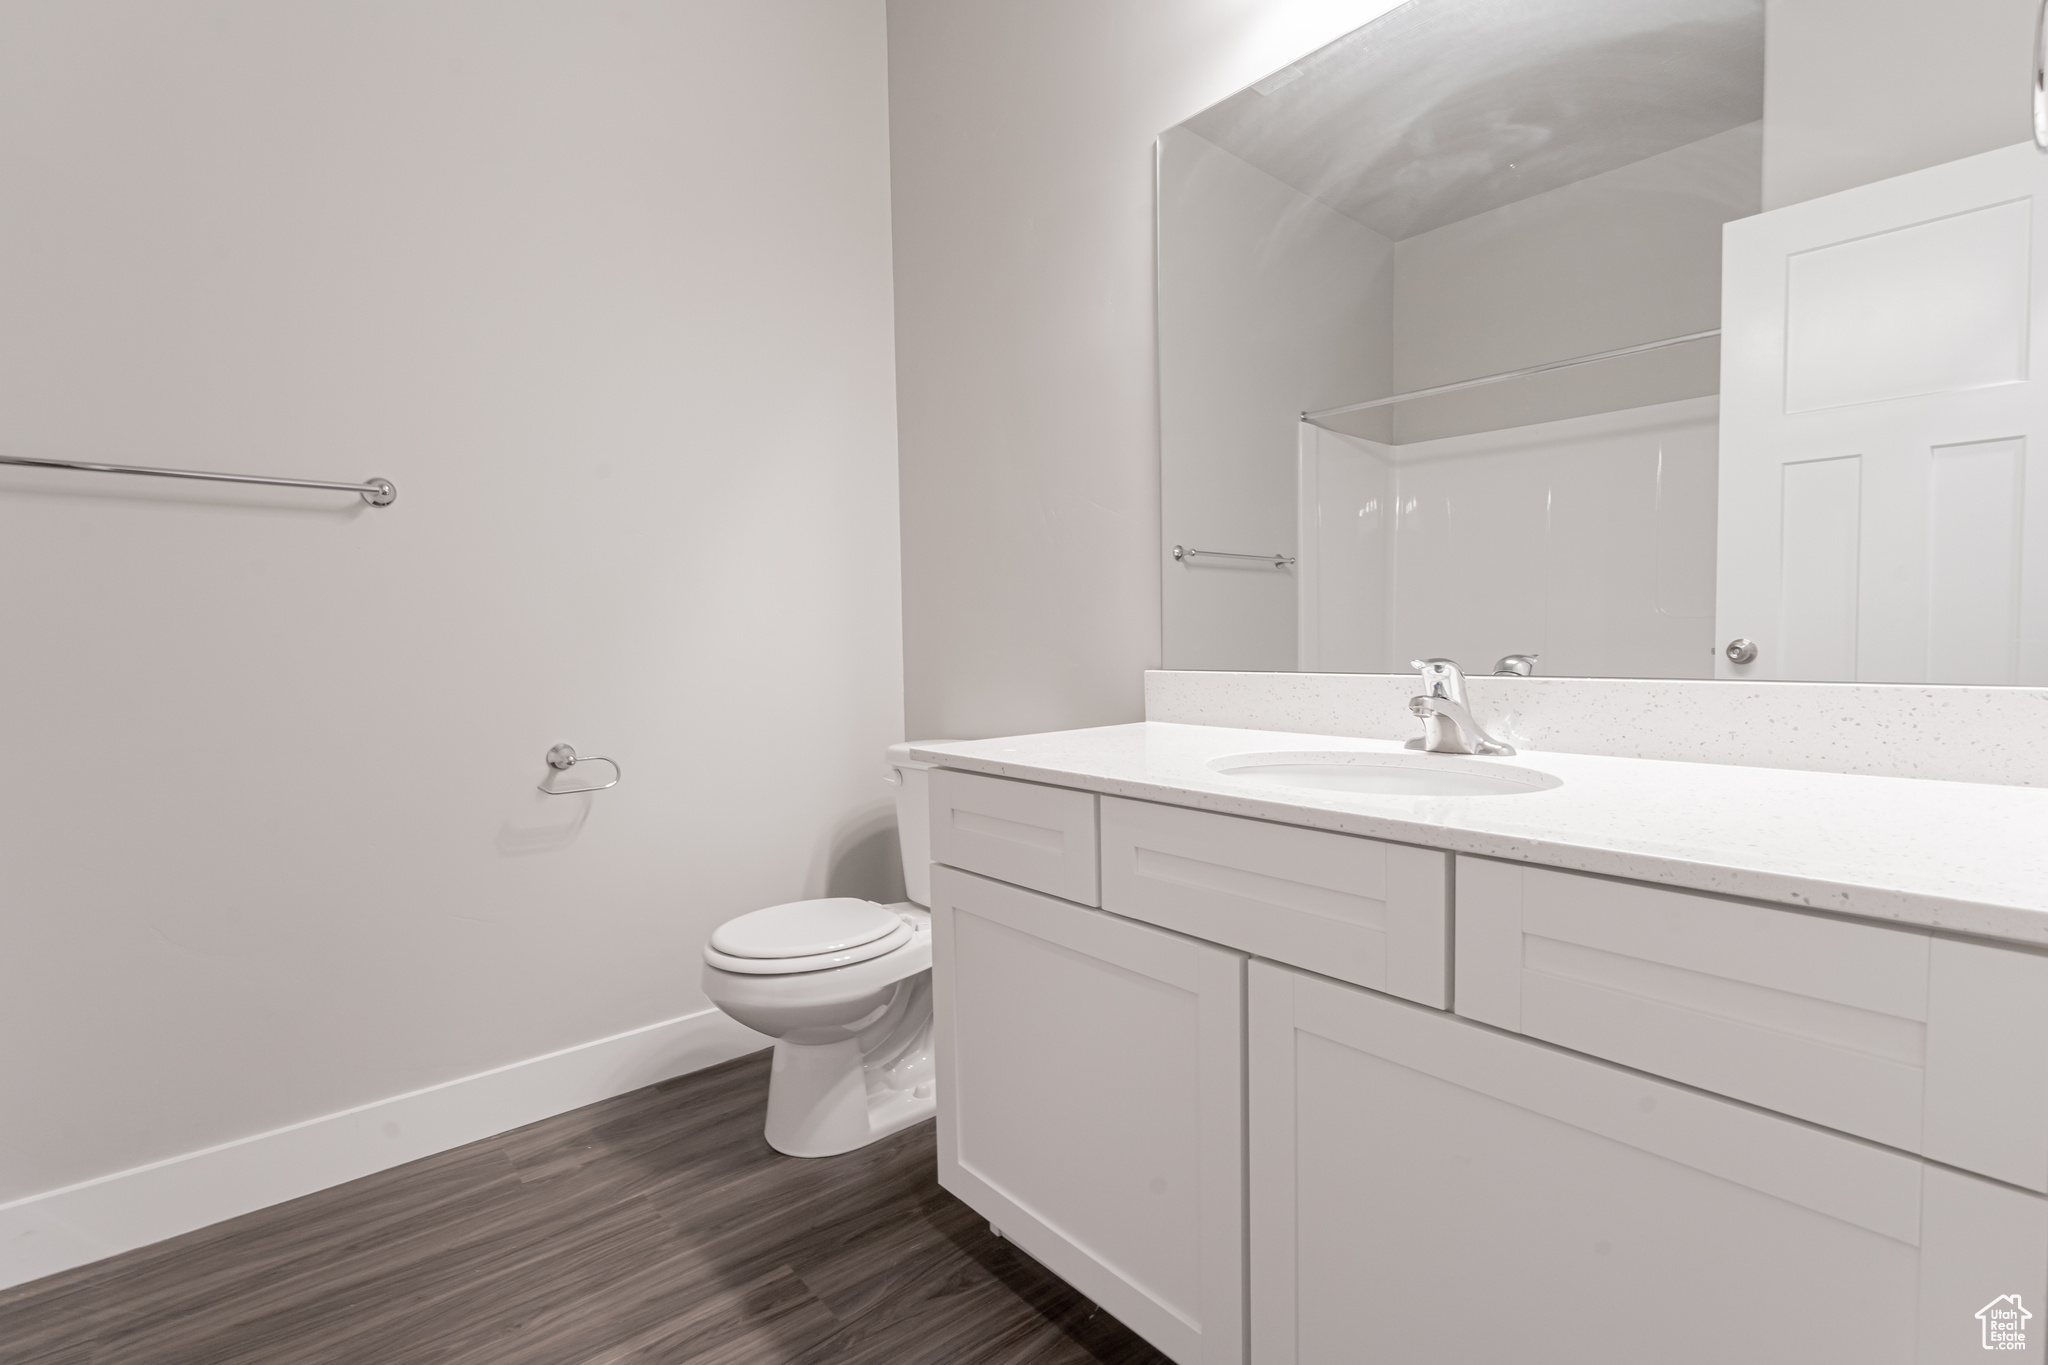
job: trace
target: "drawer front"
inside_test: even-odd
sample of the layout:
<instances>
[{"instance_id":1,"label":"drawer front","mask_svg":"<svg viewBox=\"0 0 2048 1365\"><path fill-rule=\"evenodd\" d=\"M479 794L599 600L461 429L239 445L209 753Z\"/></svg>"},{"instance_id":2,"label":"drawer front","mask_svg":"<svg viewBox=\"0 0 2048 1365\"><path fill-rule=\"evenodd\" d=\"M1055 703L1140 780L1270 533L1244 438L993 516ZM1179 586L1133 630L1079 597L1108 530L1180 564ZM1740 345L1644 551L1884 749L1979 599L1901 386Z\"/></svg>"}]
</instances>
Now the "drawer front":
<instances>
[{"instance_id":1,"label":"drawer front","mask_svg":"<svg viewBox=\"0 0 2048 1365\"><path fill-rule=\"evenodd\" d=\"M2048 1191L2048 957L1722 900L1711 896L1460 856L1456 934L1456 1013L2036 1190Z\"/></svg>"},{"instance_id":2,"label":"drawer front","mask_svg":"<svg viewBox=\"0 0 2048 1365\"><path fill-rule=\"evenodd\" d=\"M938 768L930 774L931 849L933 861L1091 906L1099 905L1095 794Z\"/></svg>"},{"instance_id":3,"label":"drawer front","mask_svg":"<svg viewBox=\"0 0 2048 1365\"><path fill-rule=\"evenodd\" d=\"M1116 913L1438 1008L1449 1007L1449 854L1367 839L1106 796L1101 802L1102 907Z\"/></svg>"}]
</instances>

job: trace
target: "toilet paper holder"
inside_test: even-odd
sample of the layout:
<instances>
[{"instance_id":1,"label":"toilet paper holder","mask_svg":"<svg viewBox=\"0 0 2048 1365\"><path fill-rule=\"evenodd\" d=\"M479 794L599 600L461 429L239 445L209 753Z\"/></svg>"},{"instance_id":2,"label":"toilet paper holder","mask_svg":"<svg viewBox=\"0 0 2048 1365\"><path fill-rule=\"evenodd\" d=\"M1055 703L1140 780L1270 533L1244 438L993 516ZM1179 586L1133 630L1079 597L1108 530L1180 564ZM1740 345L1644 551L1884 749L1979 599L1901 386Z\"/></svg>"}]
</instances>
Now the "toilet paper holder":
<instances>
[{"instance_id":1,"label":"toilet paper holder","mask_svg":"<svg viewBox=\"0 0 2048 1365\"><path fill-rule=\"evenodd\" d=\"M549 768L557 772L565 772L580 763L598 762L610 765L614 774L611 780L600 785L566 789L555 789L547 785L546 778L536 789L548 795L568 795L605 790L617 785L622 777L622 769L617 761L609 757L594 755L579 756L570 744L560 743L549 749L544 757Z\"/></svg>"}]
</instances>

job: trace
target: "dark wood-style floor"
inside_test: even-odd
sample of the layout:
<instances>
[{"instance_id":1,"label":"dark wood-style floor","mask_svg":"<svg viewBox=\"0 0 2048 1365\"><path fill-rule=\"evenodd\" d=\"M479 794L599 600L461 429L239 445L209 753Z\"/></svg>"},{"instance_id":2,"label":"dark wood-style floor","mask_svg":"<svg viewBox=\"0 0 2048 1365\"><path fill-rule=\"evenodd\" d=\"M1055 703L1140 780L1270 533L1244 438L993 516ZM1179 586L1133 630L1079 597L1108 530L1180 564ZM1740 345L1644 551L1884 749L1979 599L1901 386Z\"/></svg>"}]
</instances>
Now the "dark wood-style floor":
<instances>
[{"instance_id":1,"label":"dark wood-style floor","mask_svg":"<svg viewBox=\"0 0 2048 1365\"><path fill-rule=\"evenodd\" d=\"M800 1160L776 1155L762 1140L768 1053L761 1053L0 1294L0 1365L782 1365L939 1365L1165 1365L1165 1358L988 1230L987 1223L937 1187L930 1123L838 1159Z\"/></svg>"}]
</instances>

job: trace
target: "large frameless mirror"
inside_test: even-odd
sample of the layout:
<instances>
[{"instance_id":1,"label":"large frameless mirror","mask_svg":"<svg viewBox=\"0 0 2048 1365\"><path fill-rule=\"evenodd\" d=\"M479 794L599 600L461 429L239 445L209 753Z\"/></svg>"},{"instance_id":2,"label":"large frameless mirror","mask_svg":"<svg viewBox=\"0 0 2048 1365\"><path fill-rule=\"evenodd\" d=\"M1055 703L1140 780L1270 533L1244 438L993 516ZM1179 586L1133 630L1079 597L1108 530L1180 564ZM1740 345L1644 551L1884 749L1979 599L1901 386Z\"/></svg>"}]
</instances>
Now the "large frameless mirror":
<instances>
[{"instance_id":1,"label":"large frameless mirror","mask_svg":"<svg viewBox=\"0 0 2048 1365\"><path fill-rule=\"evenodd\" d=\"M1164 662L1168 668L1399 672L1417 657L1450 656L1472 671L1628 677L2048 683L2048 634L2022 549L2048 509L2023 476L2036 403L2027 371L2034 228L2023 205L2046 157L2018 147L1904 177L1888 202L1863 190L1767 213L1764 0L1415 0L1162 134L1158 147ZM1931 418L1898 452L1879 447L1928 403L1960 393L1974 409ZM1971 185L1919 182L2006 157ZM1968 222L1926 242L1927 222Z\"/></svg>"}]
</instances>

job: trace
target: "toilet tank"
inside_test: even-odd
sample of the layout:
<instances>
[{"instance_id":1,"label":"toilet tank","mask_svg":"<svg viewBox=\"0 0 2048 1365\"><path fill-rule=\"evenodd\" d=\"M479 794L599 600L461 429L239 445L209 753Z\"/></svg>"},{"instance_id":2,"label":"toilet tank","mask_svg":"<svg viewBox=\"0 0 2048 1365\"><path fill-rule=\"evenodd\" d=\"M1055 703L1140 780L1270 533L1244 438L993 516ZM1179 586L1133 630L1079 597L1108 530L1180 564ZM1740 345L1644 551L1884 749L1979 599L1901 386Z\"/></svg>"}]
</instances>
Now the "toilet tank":
<instances>
[{"instance_id":1,"label":"toilet tank","mask_svg":"<svg viewBox=\"0 0 2048 1365\"><path fill-rule=\"evenodd\" d=\"M894 787L900 846L907 898L919 906L930 905L929 769L934 765L910 758L911 742L888 746L885 780Z\"/></svg>"}]
</instances>

